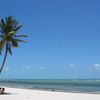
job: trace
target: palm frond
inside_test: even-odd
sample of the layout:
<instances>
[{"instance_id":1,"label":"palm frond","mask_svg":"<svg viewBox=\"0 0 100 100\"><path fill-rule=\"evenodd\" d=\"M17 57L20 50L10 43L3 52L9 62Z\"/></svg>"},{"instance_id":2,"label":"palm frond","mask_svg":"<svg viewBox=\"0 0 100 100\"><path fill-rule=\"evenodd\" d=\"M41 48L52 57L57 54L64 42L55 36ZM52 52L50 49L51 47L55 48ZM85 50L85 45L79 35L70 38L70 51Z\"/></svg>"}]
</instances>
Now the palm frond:
<instances>
[{"instance_id":1,"label":"palm frond","mask_svg":"<svg viewBox=\"0 0 100 100\"><path fill-rule=\"evenodd\" d=\"M21 25L16 27L15 26L14 31L17 31L23 26Z\"/></svg>"},{"instance_id":2,"label":"palm frond","mask_svg":"<svg viewBox=\"0 0 100 100\"><path fill-rule=\"evenodd\" d=\"M4 28L6 27L6 24L4 19L1 19L1 22Z\"/></svg>"},{"instance_id":3,"label":"palm frond","mask_svg":"<svg viewBox=\"0 0 100 100\"><path fill-rule=\"evenodd\" d=\"M26 41L18 39L14 39L18 42L22 42L26 43Z\"/></svg>"},{"instance_id":4,"label":"palm frond","mask_svg":"<svg viewBox=\"0 0 100 100\"><path fill-rule=\"evenodd\" d=\"M7 50L9 51L10 55L12 55L12 53L11 48L9 43Z\"/></svg>"},{"instance_id":5,"label":"palm frond","mask_svg":"<svg viewBox=\"0 0 100 100\"><path fill-rule=\"evenodd\" d=\"M29 37L27 35L23 34L21 35L14 35L14 37Z\"/></svg>"},{"instance_id":6,"label":"palm frond","mask_svg":"<svg viewBox=\"0 0 100 100\"><path fill-rule=\"evenodd\" d=\"M14 30L18 25L18 23L15 18L12 22L13 26L12 26Z\"/></svg>"},{"instance_id":7,"label":"palm frond","mask_svg":"<svg viewBox=\"0 0 100 100\"><path fill-rule=\"evenodd\" d=\"M10 30L9 35L14 35L15 33L15 31L11 31Z\"/></svg>"},{"instance_id":8,"label":"palm frond","mask_svg":"<svg viewBox=\"0 0 100 100\"><path fill-rule=\"evenodd\" d=\"M6 28L3 24L1 19L0 25L0 29L2 33L5 33L6 29Z\"/></svg>"},{"instance_id":9,"label":"palm frond","mask_svg":"<svg viewBox=\"0 0 100 100\"><path fill-rule=\"evenodd\" d=\"M13 21L12 16L10 16L6 18L7 20L6 19L7 29L6 31L7 33L12 30L12 19Z\"/></svg>"},{"instance_id":10,"label":"palm frond","mask_svg":"<svg viewBox=\"0 0 100 100\"><path fill-rule=\"evenodd\" d=\"M18 47L18 44L17 39L16 41L13 37L11 40L12 40L12 46L14 47Z\"/></svg>"}]
</instances>

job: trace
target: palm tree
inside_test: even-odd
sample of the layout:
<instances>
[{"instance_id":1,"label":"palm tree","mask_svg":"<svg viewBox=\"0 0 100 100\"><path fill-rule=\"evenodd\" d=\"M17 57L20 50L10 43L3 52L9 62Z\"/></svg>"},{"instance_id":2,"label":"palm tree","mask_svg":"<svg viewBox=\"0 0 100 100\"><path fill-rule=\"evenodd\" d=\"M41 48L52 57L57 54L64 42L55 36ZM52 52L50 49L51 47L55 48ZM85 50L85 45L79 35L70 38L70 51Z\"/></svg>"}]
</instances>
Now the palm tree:
<instances>
[{"instance_id":1,"label":"palm tree","mask_svg":"<svg viewBox=\"0 0 100 100\"><path fill-rule=\"evenodd\" d=\"M16 35L18 30L23 26L21 25L19 25L19 24L16 20L15 18L14 20L12 16L9 16L4 19L2 18L0 21L0 53L1 55L4 47L5 51L4 58L2 64L0 68L0 75L1 73L5 63L8 52L10 53L11 56L12 54L12 50L11 52L12 47L18 47L18 42L27 42L19 39L19 38L24 37L28 37L25 35Z\"/></svg>"}]
</instances>

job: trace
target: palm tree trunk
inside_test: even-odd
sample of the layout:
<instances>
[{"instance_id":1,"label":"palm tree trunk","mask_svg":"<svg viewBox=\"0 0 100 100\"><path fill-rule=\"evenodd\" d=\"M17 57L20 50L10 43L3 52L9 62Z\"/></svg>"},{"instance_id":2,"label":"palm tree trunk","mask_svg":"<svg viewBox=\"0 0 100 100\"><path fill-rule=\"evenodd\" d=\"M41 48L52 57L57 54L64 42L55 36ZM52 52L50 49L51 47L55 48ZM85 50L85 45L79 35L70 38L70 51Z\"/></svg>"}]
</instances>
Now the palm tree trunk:
<instances>
[{"instance_id":1,"label":"palm tree trunk","mask_svg":"<svg viewBox=\"0 0 100 100\"><path fill-rule=\"evenodd\" d=\"M0 69L0 75L2 71L6 60L8 49L7 50L8 46L6 43L6 48L4 57L3 62Z\"/></svg>"}]
</instances>

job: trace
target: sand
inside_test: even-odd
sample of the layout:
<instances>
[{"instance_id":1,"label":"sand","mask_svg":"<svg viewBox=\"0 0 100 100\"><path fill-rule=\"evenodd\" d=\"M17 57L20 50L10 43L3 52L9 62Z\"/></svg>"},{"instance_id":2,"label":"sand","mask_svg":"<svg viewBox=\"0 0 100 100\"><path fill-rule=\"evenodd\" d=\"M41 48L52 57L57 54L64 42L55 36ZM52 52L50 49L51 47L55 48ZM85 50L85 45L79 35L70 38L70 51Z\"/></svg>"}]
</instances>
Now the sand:
<instances>
[{"instance_id":1,"label":"sand","mask_svg":"<svg viewBox=\"0 0 100 100\"><path fill-rule=\"evenodd\" d=\"M59 92L46 91L38 90L21 89L15 88L11 88L5 87L6 91L6 94L2 95L0 95L0 100L100 100L100 94L91 94L77 93L73 93Z\"/></svg>"}]
</instances>

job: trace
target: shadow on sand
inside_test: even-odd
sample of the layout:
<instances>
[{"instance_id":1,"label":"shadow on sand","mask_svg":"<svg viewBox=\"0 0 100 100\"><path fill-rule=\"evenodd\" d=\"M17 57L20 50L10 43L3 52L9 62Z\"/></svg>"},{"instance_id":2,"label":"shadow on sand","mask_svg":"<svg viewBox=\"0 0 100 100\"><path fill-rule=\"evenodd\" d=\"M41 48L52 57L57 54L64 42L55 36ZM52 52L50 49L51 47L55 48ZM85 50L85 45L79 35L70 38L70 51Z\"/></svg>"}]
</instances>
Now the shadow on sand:
<instances>
[{"instance_id":1,"label":"shadow on sand","mask_svg":"<svg viewBox=\"0 0 100 100\"><path fill-rule=\"evenodd\" d=\"M7 93L1 94L0 95L13 95L11 94L16 95L18 94L14 93L11 93L5 92Z\"/></svg>"}]
</instances>

